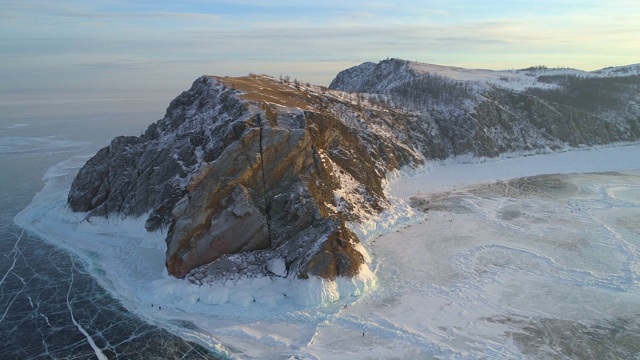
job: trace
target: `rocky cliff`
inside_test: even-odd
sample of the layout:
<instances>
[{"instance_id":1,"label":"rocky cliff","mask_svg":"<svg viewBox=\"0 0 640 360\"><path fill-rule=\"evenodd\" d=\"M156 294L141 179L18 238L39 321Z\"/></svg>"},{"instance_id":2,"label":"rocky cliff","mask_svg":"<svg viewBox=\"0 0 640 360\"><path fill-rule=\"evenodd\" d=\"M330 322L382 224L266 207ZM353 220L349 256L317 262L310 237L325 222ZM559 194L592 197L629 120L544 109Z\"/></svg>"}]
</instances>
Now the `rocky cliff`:
<instances>
[{"instance_id":1,"label":"rocky cliff","mask_svg":"<svg viewBox=\"0 0 640 360\"><path fill-rule=\"evenodd\" d=\"M382 184L388 171L407 165L421 163L421 158L391 127L403 114L385 109L363 109L353 98L317 87L286 83L265 76L250 76L245 78L202 77L194 82L192 87L172 101L163 119L151 125L141 137L118 137L98 153L78 172L67 201L72 210L88 212L88 216L148 216L146 226L149 231L168 226L166 263L169 273L181 278L195 268L209 264L229 254L245 254L241 268L222 260L208 267L219 274L228 271L269 272L268 259L284 258L288 273L304 278L311 275L331 279L337 276L354 276L364 264L365 256L355 234L345 227L345 220L355 221L380 211L386 204Z\"/></svg>"},{"instance_id":2,"label":"rocky cliff","mask_svg":"<svg viewBox=\"0 0 640 360\"><path fill-rule=\"evenodd\" d=\"M147 230L167 229L166 265L170 274L181 278L194 271L223 277L232 274L335 278L339 276L351 277L366 269L366 255L355 234L345 226L345 221L361 221L384 209L387 203L383 189L387 172L406 165L419 165L425 159L443 159L454 155L495 156L507 152L528 152L638 140L640 136L640 79L637 68L613 68L591 73L570 69L547 69L542 67L513 71L468 70L393 59L360 65L339 73L329 89L260 76L238 78L202 77L170 104L164 117L138 137L118 137L95 155L78 173L68 197L70 209L92 216L146 216Z\"/></svg>"}]
</instances>

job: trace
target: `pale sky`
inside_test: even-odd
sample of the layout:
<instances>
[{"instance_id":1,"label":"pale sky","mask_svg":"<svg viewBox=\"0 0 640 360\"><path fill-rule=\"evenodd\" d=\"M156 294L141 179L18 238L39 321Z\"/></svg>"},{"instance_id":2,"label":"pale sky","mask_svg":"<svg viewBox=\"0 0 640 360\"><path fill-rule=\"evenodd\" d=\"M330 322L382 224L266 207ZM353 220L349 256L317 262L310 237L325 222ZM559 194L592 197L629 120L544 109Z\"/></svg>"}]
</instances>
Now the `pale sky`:
<instances>
[{"instance_id":1,"label":"pale sky","mask_svg":"<svg viewBox=\"0 0 640 360\"><path fill-rule=\"evenodd\" d=\"M254 72L276 76L285 75L326 86L338 71L365 62L393 57L430 63L474 68L509 69L539 65L571 67L588 70L640 62L640 0L575 1L523 0L482 1L458 0L406 1L345 0L285 1L248 0L232 1L180 0L56 0L42 1L20 0L0 0L0 96L37 93L80 94L87 96L114 95L132 93L175 95L188 87L194 79L203 74L239 76Z\"/></svg>"}]
</instances>

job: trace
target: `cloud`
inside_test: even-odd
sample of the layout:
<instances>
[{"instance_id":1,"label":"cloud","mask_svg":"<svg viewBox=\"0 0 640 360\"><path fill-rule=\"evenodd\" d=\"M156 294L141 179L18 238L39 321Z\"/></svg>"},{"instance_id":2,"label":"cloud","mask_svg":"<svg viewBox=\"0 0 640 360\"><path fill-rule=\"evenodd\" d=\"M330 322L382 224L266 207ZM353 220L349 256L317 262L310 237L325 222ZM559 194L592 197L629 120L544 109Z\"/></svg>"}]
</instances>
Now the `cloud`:
<instances>
[{"instance_id":1,"label":"cloud","mask_svg":"<svg viewBox=\"0 0 640 360\"><path fill-rule=\"evenodd\" d=\"M492 68L510 68L541 64L552 66L561 65L589 69L638 61L640 50L636 37L640 30L640 5L632 1L513 1L507 6L501 1L453 1L435 0L427 2L391 1L260 1L256 0L222 1L193 0L180 2L164 0L145 2L60 0L56 1L0 2L0 75L3 79L0 90L9 91L13 88L79 89L83 87L116 89L136 85L142 89L152 83L155 88L175 89L201 74L240 75L255 72L277 75L287 74L309 81L327 84L338 71L361 62L393 57L460 66Z\"/></svg>"}]
</instances>

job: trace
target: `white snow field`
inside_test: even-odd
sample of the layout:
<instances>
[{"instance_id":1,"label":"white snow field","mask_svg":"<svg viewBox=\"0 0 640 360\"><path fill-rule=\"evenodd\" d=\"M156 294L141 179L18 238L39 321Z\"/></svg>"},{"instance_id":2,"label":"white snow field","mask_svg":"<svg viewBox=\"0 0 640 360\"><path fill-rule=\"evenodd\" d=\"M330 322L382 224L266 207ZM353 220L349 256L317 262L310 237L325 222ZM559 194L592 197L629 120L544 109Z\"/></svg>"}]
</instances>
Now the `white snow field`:
<instances>
[{"instance_id":1,"label":"white snow field","mask_svg":"<svg viewBox=\"0 0 640 360\"><path fill-rule=\"evenodd\" d=\"M76 157L52 167L46 175L46 186L15 219L17 224L78 256L92 275L131 311L147 321L203 345L227 358L357 359L420 358L518 358L540 355L561 358L568 352L592 354L631 350L640 335L640 204L640 144L516 157L489 159L460 158L431 164L409 174L398 174L387 186L393 207L376 220L356 229L371 257L372 274L365 271L360 279L328 282L317 279L303 281L279 278L239 279L210 286L199 286L167 276L164 266L164 233L149 234L144 231L144 219L84 219L84 215L69 212L65 198L74 175L87 158ZM500 181L539 174L568 174L528 178L517 181ZM283 266L276 258L269 264L275 271ZM429 211L424 212L408 206L410 202Z\"/></svg>"}]
</instances>

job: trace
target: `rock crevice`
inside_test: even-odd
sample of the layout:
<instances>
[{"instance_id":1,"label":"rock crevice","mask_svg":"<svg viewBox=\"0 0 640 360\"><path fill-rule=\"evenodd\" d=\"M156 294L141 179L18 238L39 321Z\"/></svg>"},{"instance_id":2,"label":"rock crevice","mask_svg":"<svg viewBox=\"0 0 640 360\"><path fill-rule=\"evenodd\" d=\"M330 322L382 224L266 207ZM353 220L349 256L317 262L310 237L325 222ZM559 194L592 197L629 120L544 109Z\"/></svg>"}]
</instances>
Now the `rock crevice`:
<instances>
[{"instance_id":1,"label":"rock crevice","mask_svg":"<svg viewBox=\"0 0 640 360\"><path fill-rule=\"evenodd\" d=\"M271 205L271 201L268 199L267 184L265 173L264 161L263 138L263 131L262 120L260 123L260 135L259 140L260 160L261 165L262 185L262 189L264 193L265 210L267 230L270 242L273 241L271 229L270 213Z\"/></svg>"}]
</instances>

